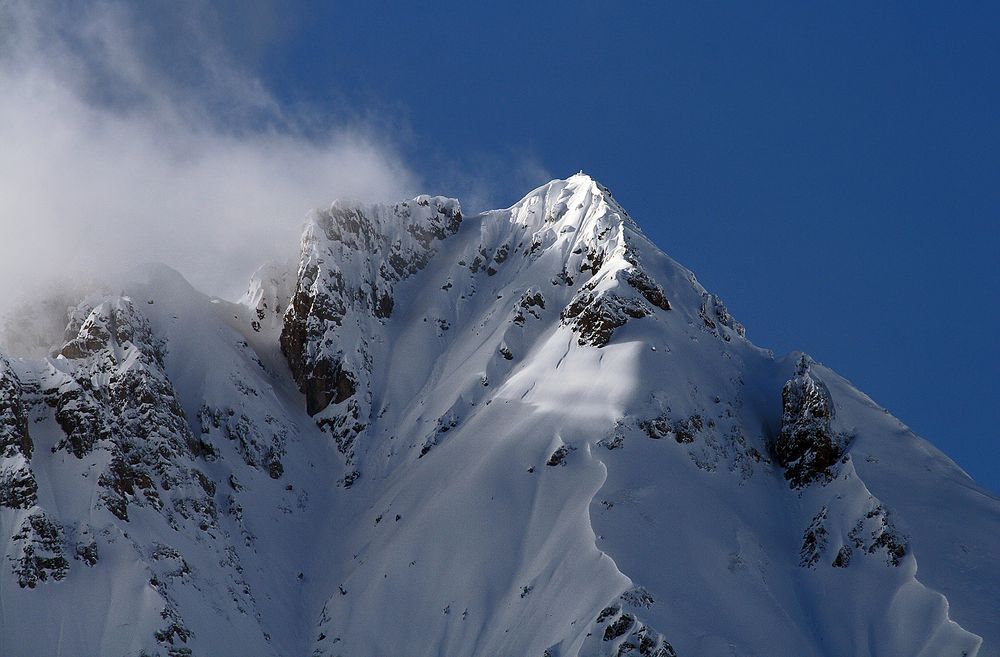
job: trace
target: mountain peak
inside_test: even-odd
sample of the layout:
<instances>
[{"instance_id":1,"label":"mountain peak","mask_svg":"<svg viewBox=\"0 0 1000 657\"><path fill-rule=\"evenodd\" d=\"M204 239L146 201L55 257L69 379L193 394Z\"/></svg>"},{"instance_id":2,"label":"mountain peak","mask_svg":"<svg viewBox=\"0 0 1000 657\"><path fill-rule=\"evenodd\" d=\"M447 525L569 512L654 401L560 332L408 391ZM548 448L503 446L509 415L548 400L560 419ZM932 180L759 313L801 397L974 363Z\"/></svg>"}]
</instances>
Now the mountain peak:
<instances>
[{"instance_id":1,"label":"mountain peak","mask_svg":"<svg viewBox=\"0 0 1000 657\"><path fill-rule=\"evenodd\" d=\"M720 300L642 235L605 186L583 172L539 187L511 207L464 219L457 200L426 195L390 204L336 203L311 215L293 261L259 268L240 304L207 297L167 270L126 277L115 295L92 295L74 307L60 357L0 360L0 538L6 546L0 574L0 642L12 657L41 654L302 655L557 655L571 657L700 655L993 654L998 643L1000 502L977 488L950 462L830 370L796 353L780 360L752 345ZM68 632L38 632L41 621Z\"/></svg>"},{"instance_id":2,"label":"mountain peak","mask_svg":"<svg viewBox=\"0 0 1000 657\"><path fill-rule=\"evenodd\" d=\"M613 222L627 222L633 226L628 214L614 199L609 189L582 171L565 179L555 179L535 189L509 208L492 212L508 212L512 221L521 225L538 227L550 224L560 229L567 227L577 231L592 222L608 219Z\"/></svg>"}]
</instances>

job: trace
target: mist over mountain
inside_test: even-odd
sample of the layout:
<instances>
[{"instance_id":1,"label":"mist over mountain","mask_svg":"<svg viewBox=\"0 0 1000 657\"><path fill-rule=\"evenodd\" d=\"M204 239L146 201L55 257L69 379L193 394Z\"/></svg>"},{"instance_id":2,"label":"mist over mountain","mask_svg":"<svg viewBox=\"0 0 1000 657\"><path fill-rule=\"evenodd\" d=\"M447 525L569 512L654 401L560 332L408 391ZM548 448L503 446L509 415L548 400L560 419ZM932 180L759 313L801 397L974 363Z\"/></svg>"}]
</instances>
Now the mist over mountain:
<instances>
[{"instance_id":1,"label":"mist over mountain","mask_svg":"<svg viewBox=\"0 0 1000 657\"><path fill-rule=\"evenodd\" d=\"M6 548L0 568L0 654L7 656L418 656L641 657L1000 655L1000 502L944 455L836 373L803 353L776 355L753 345L749 331L686 269L660 250L603 184L582 173L541 186L507 209L466 216L458 199L423 195L393 203L338 202L310 214L299 243L282 244L274 262L242 264L255 271L241 300L208 296L166 265L145 265L61 288L57 297L39 295L13 323L0 347L0 530Z\"/></svg>"}]
</instances>

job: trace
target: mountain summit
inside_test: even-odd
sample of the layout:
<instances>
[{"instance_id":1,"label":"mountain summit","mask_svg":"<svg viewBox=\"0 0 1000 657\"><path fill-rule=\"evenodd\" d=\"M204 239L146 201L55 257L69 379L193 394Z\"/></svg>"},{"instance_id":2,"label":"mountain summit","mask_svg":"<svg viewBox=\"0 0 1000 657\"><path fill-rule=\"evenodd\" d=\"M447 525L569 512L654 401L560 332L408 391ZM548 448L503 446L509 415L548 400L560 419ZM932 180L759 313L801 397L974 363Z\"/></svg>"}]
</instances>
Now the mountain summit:
<instances>
[{"instance_id":1,"label":"mountain summit","mask_svg":"<svg viewBox=\"0 0 1000 657\"><path fill-rule=\"evenodd\" d=\"M1000 501L976 485L954 463L833 372L801 353L778 358L754 346L720 299L648 240L606 187L580 174L539 187L510 208L465 217L457 200L425 195L392 204L337 204L309 216L296 259L260 267L237 304L205 296L164 266L137 270L121 294L95 292L68 310L65 337L44 359L0 355L0 532L6 548L0 575L0 654L7 656L305 656L748 657L755 655L983 656L1000 654Z\"/></svg>"}]
</instances>

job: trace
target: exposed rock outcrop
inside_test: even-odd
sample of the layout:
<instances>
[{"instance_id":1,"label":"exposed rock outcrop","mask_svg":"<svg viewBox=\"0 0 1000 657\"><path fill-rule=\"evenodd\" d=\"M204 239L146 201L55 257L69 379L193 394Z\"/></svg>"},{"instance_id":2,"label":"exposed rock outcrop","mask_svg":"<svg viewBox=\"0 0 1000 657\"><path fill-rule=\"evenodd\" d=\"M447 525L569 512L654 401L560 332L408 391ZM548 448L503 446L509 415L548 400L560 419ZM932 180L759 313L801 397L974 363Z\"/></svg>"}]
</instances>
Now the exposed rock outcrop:
<instances>
[{"instance_id":1,"label":"exposed rock outcrop","mask_svg":"<svg viewBox=\"0 0 1000 657\"><path fill-rule=\"evenodd\" d=\"M16 556L11 557L13 572L21 588L35 588L39 583L64 580L69 570L69 563L64 554L62 527L41 511L30 514L22 523L20 529L10 540L19 547Z\"/></svg>"},{"instance_id":2,"label":"exposed rock outcrop","mask_svg":"<svg viewBox=\"0 0 1000 657\"><path fill-rule=\"evenodd\" d=\"M834 410L830 395L825 385L810 374L810 358L802 356L796 370L795 376L784 385L782 393L782 405L783 409L780 433L775 443L774 448L778 463L785 469L785 477L793 488L798 488L814 482L828 482L835 476L835 466L844 454L845 438L837 434L832 427Z\"/></svg>"},{"instance_id":3,"label":"exposed rock outcrop","mask_svg":"<svg viewBox=\"0 0 1000 657\"><path fill-rule=\"evenodd\" d=\"M677 653L669 641L661 634L642 621L636 612L649 608L653 603L653 599L645 590L639 589L641 595L637 596L634 591L625 592L619 600L605 608L599 613L589 632L581 654L611 657L677 657ZM625 607L631 607L633 611L626 611Z\"/></svg>"},{"instance_id":4,"label":"exposed rock outcrop","mask_svg":"<svg viewBox=\"0 0 1000 657\"><path fill-rule=\"evenodd\" d=\"M29 462L34 448L30 435L26 409L22 397L22 385L7 359L0 353L0 506L18 509L26 509L31 507L37 499L37 484Z\"/></svg>"},{"instance_id":5,"label":"exposed rock outcrop","mask_svg":"<svg viewBox=\"0 0 1000 657\"><path fill-rule=\"evenodd\" d=\"M727 341L731 340L731 334L723 329L727 329L743 339L746 334L744 326L733 318L720 298L716 295L705 292L699 311L699 315L705 327Z\"/></svg>"},{"instance_id":6,"label":"exposed rock outcrop","mask_svg":"<svg viewBox=\"0 0 1000 657\"><path fill-rule=\"evenodd\" d=\"M33 449L33 445L30 437L27 417L22 398L22 390L20 381L6 358L0 353L0 456L9 457L18 454L30 460Z\"/></svg>"},{"instance_id":7,"label":"exposed rock outcrop","mask_svg":"<svg viewBox=\"0 0 1000 657\"><path fill-rule=\"evenodd\" d=\"M171 383L164 370L164 343L153 335L149 322L128 298L122 297L91 307L84 305L76 309L67 330L68 340L59 353L72 364L68 373L56 375L50 401L56 408L56 418L66 435L56 446L80 458L99 448L109 453L108 465L99 473L100 498L109 510L121 520L129 520L129 506L147 506L165 514L173 524L191 519L200 527L212 524L216 509L203 484L205 477L194 466L196 442Z\"/></svg>"},{"instance_id":8,"label":"exposed rock outcrop","mask_svg":"<svg viewBox=\"0 0 1000 657\"><path fill-rule=\"evenodd\" d=\"M653 315L656 308L667 312L671 307L661 286L639 267L628 259L637 257L628 249L623 247L621 256L614 261L614 269L609 264L602 273L583 285L560 314L562 323L578 334L578 345L602 347L609 343L615 330L623 326L631 319L637 319Z\"/></svg>"},{"instance_id":9,"label":"exposed rock outcrop","mask_svg":"<svg viewBox=\"0 0 1000 657\"><path fill-rule=\"evenodd\" d=\"M629 319L636 319L648 316L652 312L640 299L623 296L610 292L598 292L594 284L586 284L561 313L562 322L578 334L578 344L582 346L592 345L599 348L608 345L615 330L625 325Z\"/></svg>"},{"instance_id":10,"label":"exposed rock outcrop","mask_svg":"<svg viewBox=\"0 0 1000 657\"><path fill-rule=\"evenodd\" d=\"M367 425L370 413L371 346L367 343L377 332L374 328L391 315L395 306L394 285L425 267L435 250L435 243L457 232L463 218L457 201L440 197L423 196L393 205L356 206L336 204L312 217L303 236L300 263L291 302L285 314L280 343L296 381L305 396L308 414L317 416L317 422L333 434L341 451L349 455L356 437ZM336 411L323 413L330 406L338 407Z\"/></svg>"}]
</instances>

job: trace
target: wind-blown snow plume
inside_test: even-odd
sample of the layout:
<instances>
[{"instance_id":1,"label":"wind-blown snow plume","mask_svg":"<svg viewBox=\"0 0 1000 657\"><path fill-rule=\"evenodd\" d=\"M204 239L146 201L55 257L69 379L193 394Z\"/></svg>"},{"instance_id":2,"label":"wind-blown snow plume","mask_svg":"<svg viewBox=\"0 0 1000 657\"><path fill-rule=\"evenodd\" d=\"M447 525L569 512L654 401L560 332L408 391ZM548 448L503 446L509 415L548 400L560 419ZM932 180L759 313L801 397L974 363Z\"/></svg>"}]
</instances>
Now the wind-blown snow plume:
<instances>
[{"instance_id":1,"label":"wind-blown snow plume","mask_svg":"<svg viewBox=\"0 0 1000 657\"><path fill-rule=\"evenodd\" d=\"M249 272L245 267L273 256L272 250L297 238L306 211L340 197L374 200L410 194L420 185L393 147L362 119L319 126L289 115L255 77L237 65L213 30L216 14L202 3L157 4L141 19L134 7L109 2L87 7L45 3L0 3L0 255L0 312L47 281L71 278L109 265L155 260L167 261L210 292L228 296L239 294Z\"/></svg>"}]
</instances>

